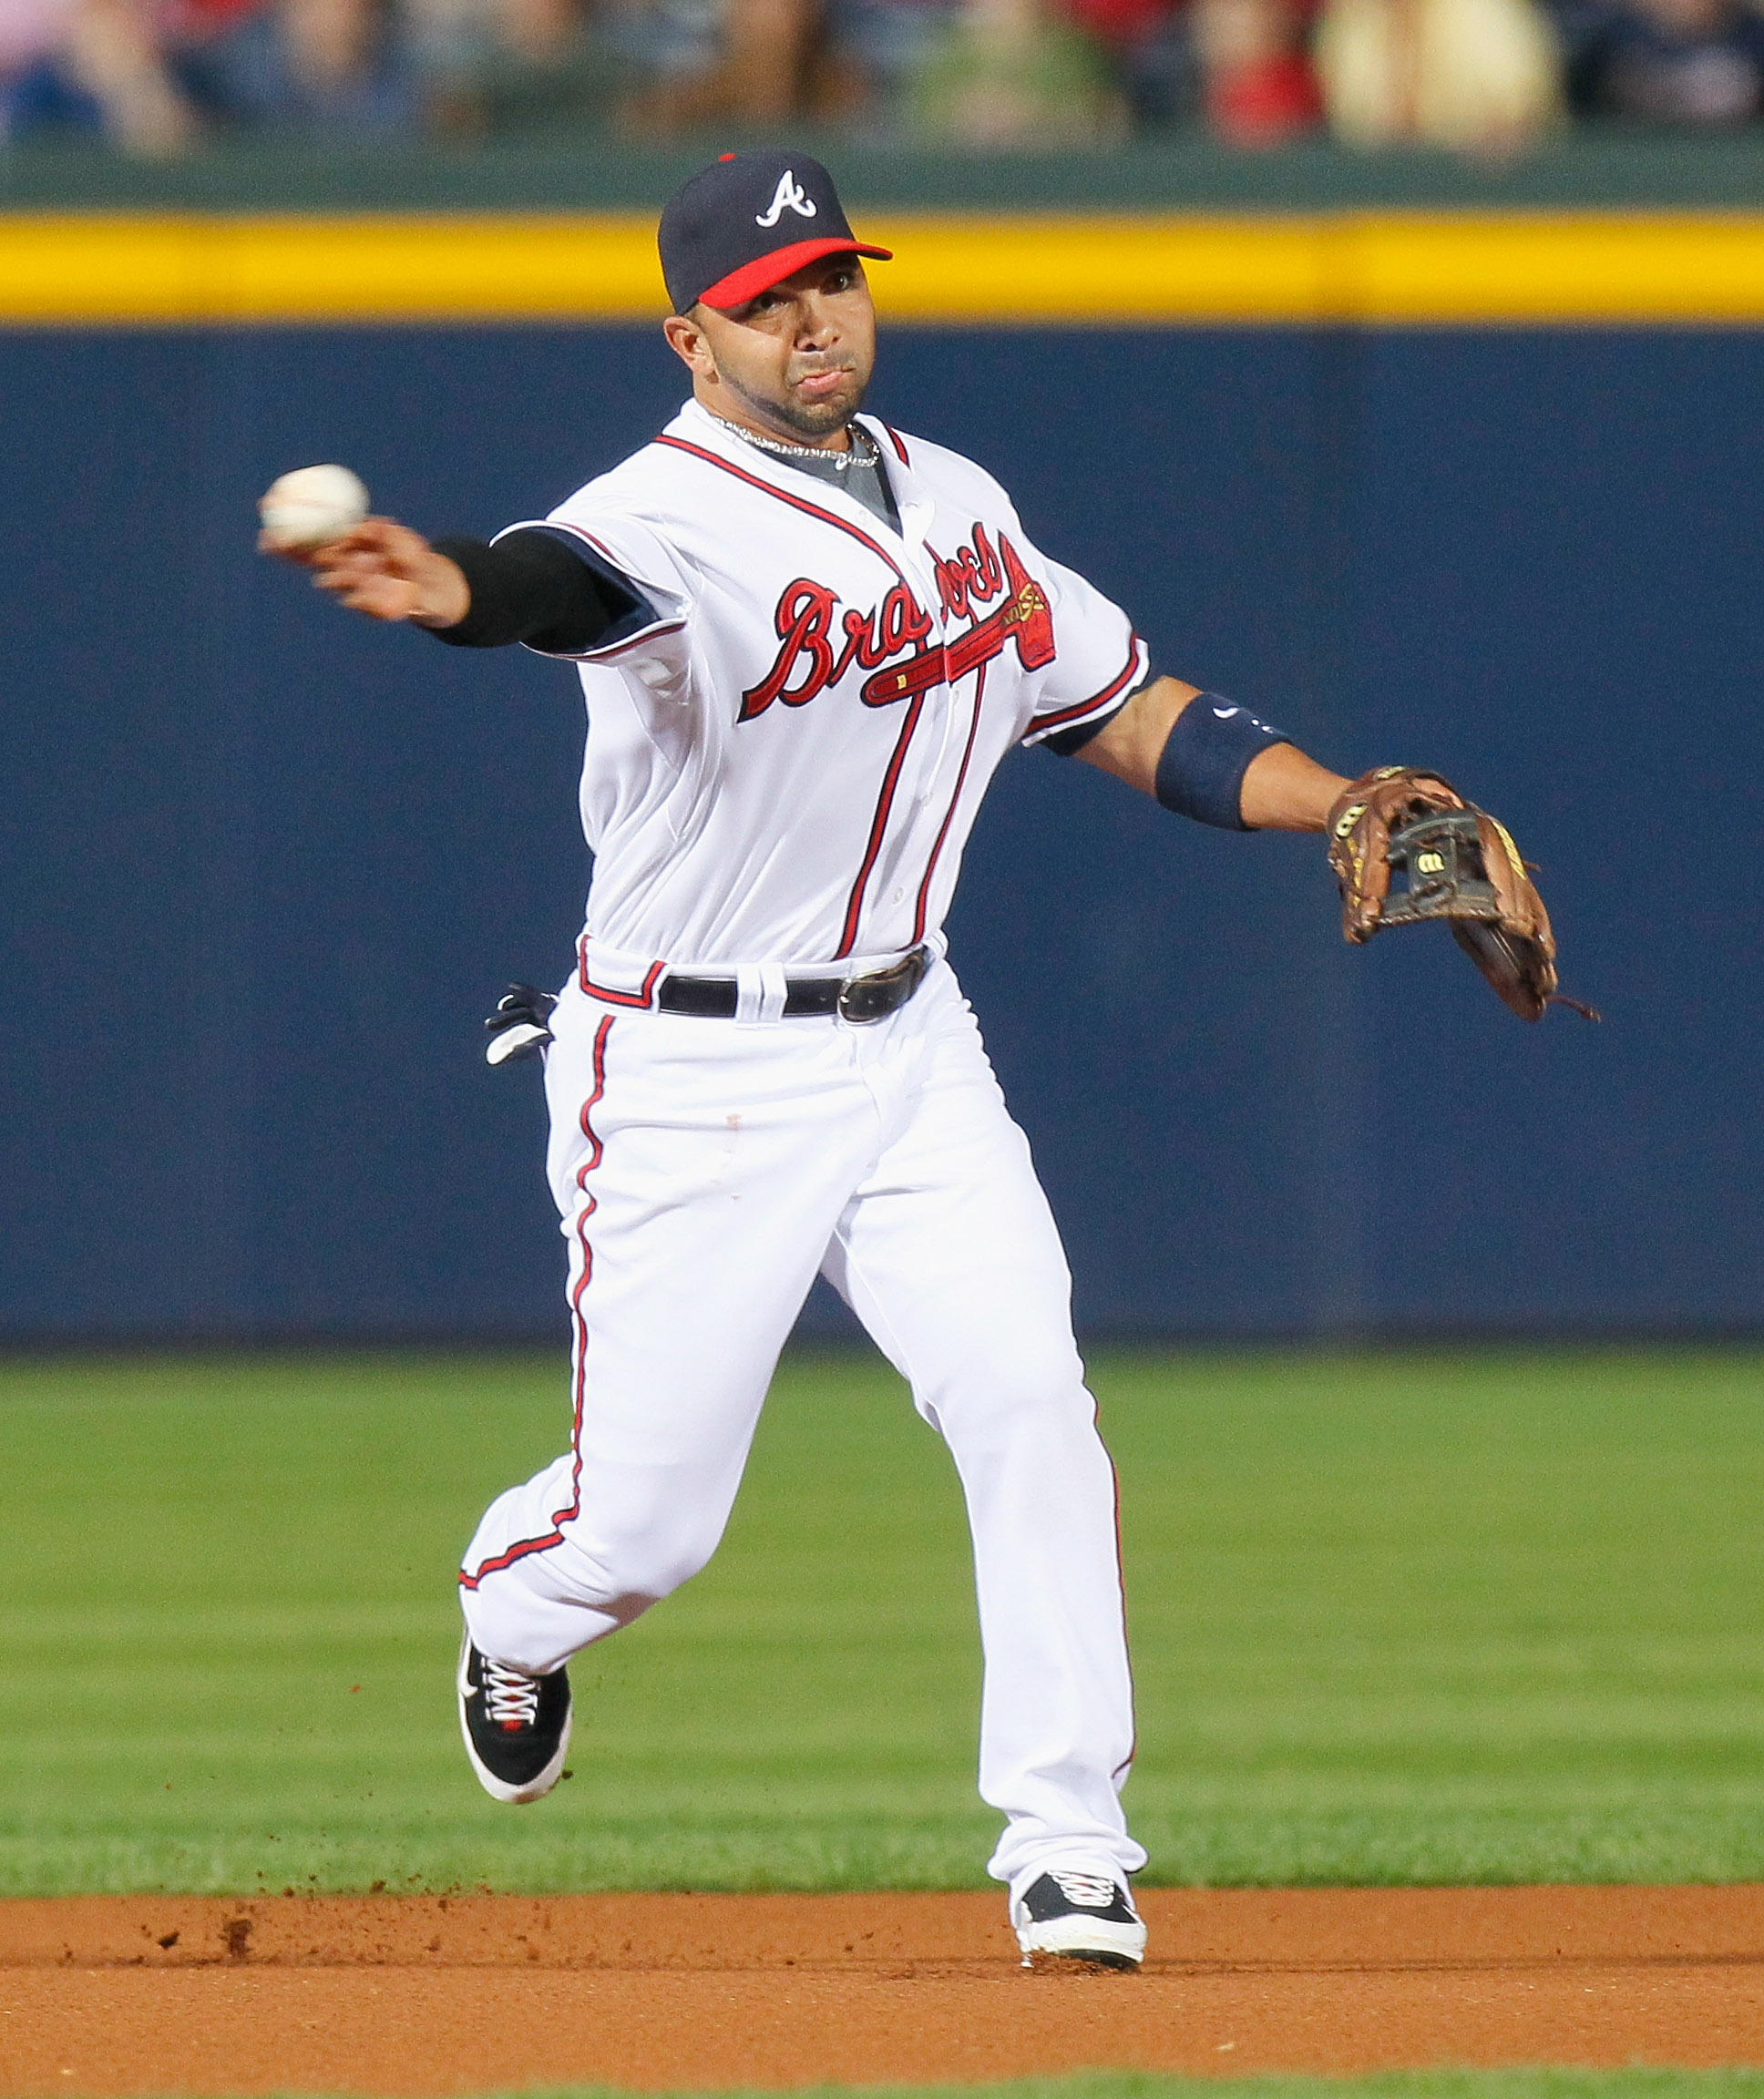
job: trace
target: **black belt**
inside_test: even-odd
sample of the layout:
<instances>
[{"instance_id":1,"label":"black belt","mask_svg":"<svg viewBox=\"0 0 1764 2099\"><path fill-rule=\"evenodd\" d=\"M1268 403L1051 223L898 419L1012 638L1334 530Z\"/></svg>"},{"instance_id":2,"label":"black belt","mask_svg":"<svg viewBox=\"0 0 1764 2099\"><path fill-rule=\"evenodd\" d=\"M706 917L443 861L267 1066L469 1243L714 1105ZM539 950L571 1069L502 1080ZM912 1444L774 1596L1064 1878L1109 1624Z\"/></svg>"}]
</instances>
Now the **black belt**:
<instances>
[{"instance_id":1,"label":"black belt","mask_svg":"<svg viewBox=\"0 0 1764 2099\"><path fill-rule=\"evenodd\" d=\"M782 1015L785 1018L837 1016L852 1025L869 1025L894 1013L912 998L932 965L932 951L921 945L887 969L855 978L837 976L788 979ZM662 1011L703 1018L734 1019L738 1010L739 983L733 976L684 976L670 974L662 980L655 993L655 1007Z\"/></svg>"}]
</instances>

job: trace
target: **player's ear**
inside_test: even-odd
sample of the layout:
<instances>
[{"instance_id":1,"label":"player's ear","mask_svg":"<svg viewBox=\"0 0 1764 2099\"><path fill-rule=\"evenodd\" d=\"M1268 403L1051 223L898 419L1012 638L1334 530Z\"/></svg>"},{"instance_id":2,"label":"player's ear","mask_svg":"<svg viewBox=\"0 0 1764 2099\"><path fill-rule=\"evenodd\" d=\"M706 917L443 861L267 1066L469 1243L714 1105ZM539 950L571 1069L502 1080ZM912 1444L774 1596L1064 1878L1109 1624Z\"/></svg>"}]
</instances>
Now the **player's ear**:
<instances>
[{"instance_id":1,"label":"player's ear","mask_svg":"<svg viewBox=\"0 0 1764 2099\"><path fill-rule=\"evenodd\" d=\"M714 376L717 370L707 335L698 317L699 310L695 307L690 313L670 315L663 324L664 336L673 350L696 375Z\"/></svg>"}]
</instances>

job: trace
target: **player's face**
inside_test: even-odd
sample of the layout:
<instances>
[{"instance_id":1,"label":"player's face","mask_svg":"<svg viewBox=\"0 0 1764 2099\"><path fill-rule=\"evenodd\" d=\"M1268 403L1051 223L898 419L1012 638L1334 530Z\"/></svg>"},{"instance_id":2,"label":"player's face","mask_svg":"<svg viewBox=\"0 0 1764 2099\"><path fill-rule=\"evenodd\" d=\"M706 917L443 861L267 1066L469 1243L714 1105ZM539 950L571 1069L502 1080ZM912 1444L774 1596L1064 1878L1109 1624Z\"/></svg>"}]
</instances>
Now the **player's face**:
<instances>
[{"instance_id":1,"label":"player's face","mask_svg":"<svg viewBox=\"0 0 1764 2099\"><path fill-rule=\"evenodd\" d=\"M847 254L818 260L730 313L699 305L686 321L669 323L670 341L692 367L698 396L724 416L788 439L813 442L842 432L861 404L875 363L875 314L860 261ZM697 338L689 344L676 331L677 327Z\"/></svg>"}]
</instances>

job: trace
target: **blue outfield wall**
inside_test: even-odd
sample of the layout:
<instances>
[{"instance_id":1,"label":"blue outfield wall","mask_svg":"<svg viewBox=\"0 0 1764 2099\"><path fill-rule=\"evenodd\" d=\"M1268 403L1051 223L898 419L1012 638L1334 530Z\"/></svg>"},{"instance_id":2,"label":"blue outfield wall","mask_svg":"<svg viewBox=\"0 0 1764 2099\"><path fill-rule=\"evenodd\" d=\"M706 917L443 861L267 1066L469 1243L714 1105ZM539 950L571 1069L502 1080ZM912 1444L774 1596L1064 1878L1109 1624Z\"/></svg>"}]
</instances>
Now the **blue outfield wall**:
<instances>
[{"instance_id":1,"label":"blue outfield wall","mask_svg":"<svg viewBox=\"0 0 1764 2099\"><path fill-rule=\"evenodd\" d=\"M1065 1228L1085 1328L1175 1335L1756 1326L1764 1314L1759 1203L1759 550L1764 544L1764 336L1739 333L898 330L888 336L874 403L895 422L971 451L1011 486L1031 534L1129 604L1163 665L1255 703L1343 770L1393 759L1430 763L1504 815L1544 870L1571 989L1603 1006L1602 1028L1561 1012L1528 1029L1497 1004L1442 933L1345 948L1317 841L1215 834L1170 819L1088 768L1020 753L1005 765L970 847L951 947ZM315 458L351 461L385 507L430 529L486 529L542 507L653 431L677 398L676 366L649 329L600 328L18 333L1 339L5 916L0 1331L14 1338L280 1335L559 1336L562 1249L540 1175L541 1110L531 1070L487 1070L478 1021L508 977L562 978L588 871L573 813L580 717L573 675L516 652L477 657L344 619L251 553L253 497L276 470Z\"/></svg>"}]
</instances>

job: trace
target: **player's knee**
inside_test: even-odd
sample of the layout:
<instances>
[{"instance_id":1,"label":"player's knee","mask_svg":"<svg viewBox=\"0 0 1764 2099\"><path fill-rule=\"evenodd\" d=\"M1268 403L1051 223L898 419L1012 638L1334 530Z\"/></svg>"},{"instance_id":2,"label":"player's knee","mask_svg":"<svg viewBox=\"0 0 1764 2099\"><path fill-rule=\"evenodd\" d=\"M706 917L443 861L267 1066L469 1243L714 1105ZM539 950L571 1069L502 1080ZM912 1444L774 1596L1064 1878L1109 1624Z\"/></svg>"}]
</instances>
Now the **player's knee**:
<instances>
[{"instance_id":1,"label":"player's knee","mask_svg":"<svg viewBox=\"0 0 1764 2099\"><path fill-rule=\"evenodd\" d=\"M976 1353L969 1360L950 1367L947 1373L918 1396L920 1408L944 1436L971 1443L1009 1443L1027 1436L1089 1431L1094 1425L1094 1403L1083 1384L1082 1365L1069 1346L1040 1349L1010 1348Z\"/></svg>"},{"instance_id":2,"label":"player's knee","mask_svg":"<svg viewBox=\"0 0 1764 2099\"><path fill-rule=\"evenodd\" d=\"M609 1607L621 1616L635 1616L682 1586L710 1561L721 1541L723 1521L676 1520L628 1532L609 1541L605 1557L607 1572L616 1593Z\"/></svg>"},{"instance_id":3,"label":"player's knee","mask_svg":"<svg viewBox=\"0 0 1764 2099\"><path fill-rule=\"evenodd\" d=\"M596 1456L582 1465L579 1510L561 1525L586 1585L593 1588L597 1605L625 1623L678 1589L706 1565L720 1543L739 1479L739 1469L723 1465L627 1463Z\"/></svg>"}]
</instances>

